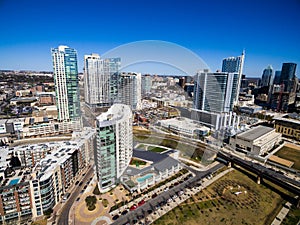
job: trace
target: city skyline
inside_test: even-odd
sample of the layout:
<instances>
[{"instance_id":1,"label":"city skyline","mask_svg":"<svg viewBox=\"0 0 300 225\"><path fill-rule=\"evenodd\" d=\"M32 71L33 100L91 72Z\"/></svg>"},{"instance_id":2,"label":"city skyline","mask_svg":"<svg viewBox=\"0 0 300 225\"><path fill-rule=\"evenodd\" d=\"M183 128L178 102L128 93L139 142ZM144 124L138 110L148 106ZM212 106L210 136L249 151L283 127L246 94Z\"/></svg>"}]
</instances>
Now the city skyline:
<instances>
[{"instance_id":1,"label":"city skyline","mask_svg":"<svg viewBox=\"0 0 300 225\"><path fill-rule=\"evenodd\" d=\"M250 77L260 77L265 67L271 64L275 70L281 70L282 63L289 62L300 64L300 57L298 53L300 46L300 33L298 29L300 20L298 12L300 8L300 3L295 0L291 0L287 2L255 1L248 2L236 1L228 1L224 2L216 0L210 3L193 1L188 2L178 1L148 2L134 1L100 2L94 1L84 4L77 1L72 4L60 1L38 1L33 0L24 2L0 1L1 20L6 22L2 24L2 29L6 33L0 37L0 69L25 70L41 70L52 71L51 57L49 53L50 49L59 45L67 45L78 50L78 68L81 73L84 65L83 55L95 52L101 56L111 49L130 42L145 40L160 40L175 43L189 49L202 58L210 66L212 73L221 68L223 58L240 55L244 48L246 52L244 74ZM141 64L134 72L160 73L161 64L156 71L141 71ZM167 75L170 68L163 67ZM145 68L154 67L152 65Z\"/></svg>"}]
</instances>

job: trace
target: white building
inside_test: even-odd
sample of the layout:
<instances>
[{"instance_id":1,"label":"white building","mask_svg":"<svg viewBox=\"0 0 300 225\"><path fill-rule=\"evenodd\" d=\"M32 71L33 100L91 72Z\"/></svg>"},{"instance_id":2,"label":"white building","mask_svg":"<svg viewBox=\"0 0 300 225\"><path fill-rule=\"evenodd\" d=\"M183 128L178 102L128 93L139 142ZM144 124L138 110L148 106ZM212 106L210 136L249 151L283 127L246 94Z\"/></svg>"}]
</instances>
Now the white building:
<instances>
[{"instance_id":1,"label":"white building","mask_svg":"<svg viewBox=\"0 0 300 225\"><path fill-rule=\"evenodd\" d=\"M77 53L75 49L70 48L67 46L58 46L60 47L51 49L52 55L53 66L56 97L56 103L58 111L58 120L63 121L74 120L78 120L80 117L80 104L79 93L78 78L77 57Z\"/></svg>"},{"instance_id":2,"label":"white building","mask_svg":"<svg viewBox=\"0 0 300 225\"><path fill-rule=\"evenodd\" d=\"M111 97L111 90L113 83L111 79L111 74L118 72L120 64L120 58L110 59L101 59L98 54L93 54L89 55L84 55L84 86L85 102L92 106L97 106L101 107L110 105L112 100Z\"/></svg>"},{"instance_id":3,"label":"white building","mask_svg":"<svg viewBox=\"0 0 300 225\"><path fill-rule=\"evenodd\" d=\"M162 127L174 133L184 136L192 138L197 138L208 135L209 133L210 129L204 126L200 125L200 123L196 121L186 118L182 117L180 118L173 118L165 120L162 120L158 121L161 126Z\"/></svg>"},{"instance_id":4,"label":"white building","mask_svg":"<svg viewBox=\"0 0 300 225\"><path fill-rule=\"evenodd\" d=\"M234 149L248 154L261 155L262 155L273 148L275 144L279 143L281 139L281 134L275 132L277 131L273 128L262 126L258 126L242 133L238 134L233 137L230 138L230 146Z\"/></svg>"},{"instance_id":5,"label":"white building","mask_svg":"<svg viewBox=\"0 0 300 225\"><path fill-rule=\"evenodd\" d=\"M97 147L94 153L94 157L96 169L96 173L98 180L98 185L101 192L105 192L109 190L114 187L130 162L132 155L133 147L132 124L132 113L130 107L126 105L122 104L115 104L106 112L97 117Z\"/></svg>"},{"instance_id":6,"label":"white building","mask_svg":"<svg viewBox=\"0 0 300 225\"><path fill-rule=\"evenodd\" d=\"M204 125L216 131L221 130L230 129L237 130L239 126L240 122L240 116L236 115L237 114L233 112L223 113L219 113L204 111L203 110L191 109L191 119L195 120Z\"/></svg>"}]
</instances>

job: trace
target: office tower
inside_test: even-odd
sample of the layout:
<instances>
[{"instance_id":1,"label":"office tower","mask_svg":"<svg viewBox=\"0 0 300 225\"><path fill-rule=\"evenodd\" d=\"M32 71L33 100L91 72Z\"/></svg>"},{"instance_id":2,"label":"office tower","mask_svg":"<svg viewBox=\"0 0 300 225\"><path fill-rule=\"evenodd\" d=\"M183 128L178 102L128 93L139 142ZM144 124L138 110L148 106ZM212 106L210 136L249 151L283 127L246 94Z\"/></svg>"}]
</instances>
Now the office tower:
<instances>
[{"instance_id":1,"label":"office tower","mask_svg":"<svg viewBox=\"0 0 300 225\"><path fill-rule=\"evenodd\" d=\"M84 55L84 81L85 85L84 89L85 93L85 101L88 105L93 106L99 106L97 107L107 106L111 105L116 97L114 93L115 91L115 87L113 81L113 75L118 72L120 64L120 58L103 59L102 60L98 54L93 54L89 55Z\"/></svg>"},{"instance_id":2,"label":"office tower","mask_svg":"<svg viewBox=\"0 0 300 225\"><path fill-rule=\"evenodd\" d=\"M241 79L243 71L243 68L245 56L245 51L243 51L241 56L235 57L231 57L223 59L222 66L222 72L234 73L238 73L238 82L237 86L238 94L239 92L241 83ZM238 97L237 97L234 103L235 104L237 103L238 99Z\"/></svg>"},{"instance_id":3,"label":"office tower","mask_svg":"<svg viewBox=\"0 0 300 225\"><path fill-rule=\"evenodd\" d=\"M152 77L149 75L144 75L140 78L142 79L141 82L141 86L142 94L143 96L150 93L151 92L152 84Z\"/></svg>"},{"instance_id":4,"label":"office tower","mask_svg":"<svg viewBox=\"0 0 300 225\"><path fill-rule=\"evenodd\" d=\"M194 89L194 95L193 99L194 103L194 108L197 109L212 112L229 112L233 110L234 103L238 97L239 73L216 73L200 72L195 76L194 81L195 82Z\"/></svg>"},{"instance_id":5,"label":"office tower","mask_svg":"<svg viewBox=\"0 0 300 225\"><path fill-rule=\"evenodd\" d=\"M291 112L295 109L294 105L296 97L296 92L298 80L295 75L296 69L297 64L293 63L283 63L282 68L279 79L279 73L276 74L274 84L271 91L270 101L270 106L273 110L287 112Z\"/></svg>"},{"instance_id":6,"label":"office tower","mask_svg":"<svg viewBox=\"0 0 300 225\"><path fill-rule=\"evenodd\" d=\"M295 63L283 63L281 73L280 80L280 84L283 84L284 86L284 91L290 92L292 89L294 85L294 81L295 77L296 69L297 64Z\"/></svg>"},{"instance_id":7,"label":"office tower","mask_svg":"<svg viewBox=\"0 0 300 225\"><path fill-rule=\"evenodd\" d=\"M139 110L141 105L141 73L131 73L123 72L119 74L118 91L118 100L119 102L130 106L132 110Z\"/></svg>"},{"instance_id":8,"label":"office tower","mask_svg":"<svg viewBox=\"0 0 300 225\"><path fill-rule=\"evenodd\" d=\"M273 84L280 84L281 71L275 71L275 76L274 77Z\"/></svg>"},{"instance_id":9,"label":"office tower","mask_svg":"<svg viewBox=\"0 0 300 225\"><path fill-rule=\"evenodd\" d=\"M96 120L97 128L97 145L96 149L94 153L94 157L96 168L96 173L98 180L98 185L101 192L107 191L116 185L118 180L125 170L129 164L132 156L133 147L132 124L132 113L129 106L122 104L115 104L106 112L97 117L97 122Z\"/></svg>"},{"instance_id":10,"label":"office tower","mask_svg":"<svg viewBox=\"0 0 300 225\"><path fill-rule=\"evenodd\" d=\"M63 121L75 120L79 120L80 116L80 103L78 81L77 56L76 50L68 47L69 46L58 46L60 47L51 49L52 55L54 75L55 88L56 96L56 103L58 111L58 120Z\"/></svg>"},{"instance_id":11,"label":"office tower","mask_svg":"<svg viewBox=\"0 0 300 225\"><path fill-rule=\"evenodd\" d=\"M271 65L268 66L268 67L264 69L262 76L261 83L261 87L270 86L272 84L273 74L273 69Z\"/></svg>"},{"instance_id":12,"label":"office tower","mask_svg":"<svg viewBox=\"0 0 300 225\"><path fill-rule=\"evenodd\" d=\"M222 72L235 73L237 73L242 72L243 68L245 54L244 50L242 54L243 55L236 57L230 57L223 59L222 66Z\"/></svg>"}]
</instances>

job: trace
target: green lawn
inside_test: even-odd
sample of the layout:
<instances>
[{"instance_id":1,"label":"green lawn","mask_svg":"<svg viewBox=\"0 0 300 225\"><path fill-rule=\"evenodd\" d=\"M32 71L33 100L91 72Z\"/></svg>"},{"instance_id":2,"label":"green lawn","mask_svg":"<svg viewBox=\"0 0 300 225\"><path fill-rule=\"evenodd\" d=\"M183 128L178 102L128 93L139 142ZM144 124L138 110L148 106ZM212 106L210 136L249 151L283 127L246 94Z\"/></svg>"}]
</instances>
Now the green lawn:
<instances>
[{"instance_id":1,"label":"green lawn","mask_svg":"<svg viewBox=\"0 0 300 225\"><path fill-rule=\"evenodd\" d=\"M167 149L154 146L148 146L148 151L157 152L159 153L162 152L166 151Z\"/></svg>"},{"instance_id":2,"label":"green lawn","mask_svg":"<svg viewBox=\"0 0 300 225\"><path fill-rule=\"evenodd\" d=\"M146 165L146 162L145 161L134 158L132 158L130 162L130 165L137 165L135 166L142 165Z\"/></svg>"},{"instance_id":3,"label":"green lawn","mask_svg":"<svg viewBox=\"0 0 300 225\"><path fill-rule=\"evenodd\" d=\"M300 151L286 146L283 146L279 151L275 153L275 155L284 159L290 160L290 161L294 162L294 165L291 167L294 169L300 170Z\"/></svg>"},{"instance_id":4,"label":"green lawn","mask_svg":"<svg viewBox=\"0 0 300 225\"><path fill-rule=\"evenodd\" d=\"M219 224L234 224L238 225L245 224L249 224L261 225L270 224L276 216L285 202L283 198L277 193L263 185L259 185L253 180L246 175L236 170L221 178L210 186L195 195L153 223L156 225L187 225L210 224L214 225ZM239 199L235 194L232 194L232 199L229 200L223 193L224 190L231 190L230 188L232 184L237 184L247 189L247 193Z\"/></svg>"}]
</instances>

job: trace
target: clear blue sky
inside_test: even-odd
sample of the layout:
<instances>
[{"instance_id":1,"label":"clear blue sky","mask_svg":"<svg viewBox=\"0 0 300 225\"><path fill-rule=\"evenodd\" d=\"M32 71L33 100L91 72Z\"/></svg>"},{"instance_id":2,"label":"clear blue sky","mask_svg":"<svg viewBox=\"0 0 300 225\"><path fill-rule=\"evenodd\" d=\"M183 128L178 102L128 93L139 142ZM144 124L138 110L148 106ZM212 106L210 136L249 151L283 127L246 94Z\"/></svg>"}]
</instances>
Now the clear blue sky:
<instances>
[{"instance_id":1,"label":"clear blue sky","mask_svg":"<svg viewBox=\"0 0 300 225\"><path fill-rule=\"evenodd\" d=\"M276 69L280 69L283 62L296 62L300 67L300 0L274 0L253 0L249 1L235 0L212 0L208 1L192 0L112 0L87 0L83 1L45 0L0 0L0 24L1 28L0 43L0 69L31 70L52 70L50 49L63 43L78 50L79 69L81 72L83 63L83 55L93 52L101 54L122 44L135 41L146 40L162 40L176 43L191 50L200 56L209 66L213 70L221 68L221 60L226 57L239 55L244 48L246 49L246 57L244 73L249 76L261 76L262 70L270 64Z\"/></svg>"}]
</instances>

